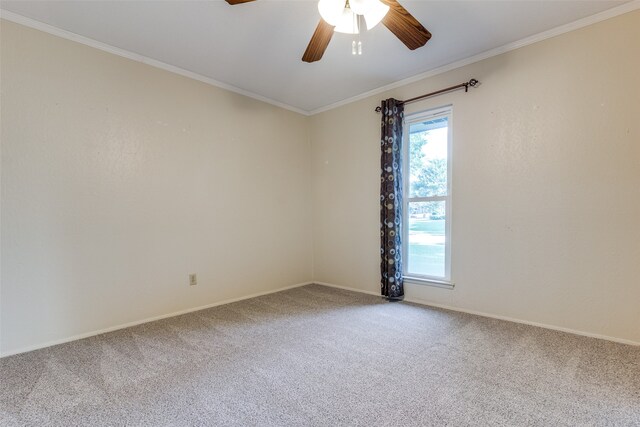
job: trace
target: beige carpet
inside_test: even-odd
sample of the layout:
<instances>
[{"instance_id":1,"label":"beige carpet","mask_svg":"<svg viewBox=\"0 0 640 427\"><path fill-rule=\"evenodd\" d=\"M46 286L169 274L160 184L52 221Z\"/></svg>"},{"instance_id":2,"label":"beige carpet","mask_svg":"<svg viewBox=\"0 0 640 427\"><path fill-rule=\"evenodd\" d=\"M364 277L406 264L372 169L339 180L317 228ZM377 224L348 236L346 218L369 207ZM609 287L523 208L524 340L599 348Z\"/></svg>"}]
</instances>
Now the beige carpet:
<instances>
[{"instance_id":1,"label":"beige carpet","mask_svg":"<svg viewBox=\"0 0 640 427\"><path fill-rule=\"evenodd\" d=\"M266 426L270 425L437 426L640 426L640 348L405 303L386 303L381 298L314 285L231 304L0 360L0 426Z\"/></svg>"}]
</instances>

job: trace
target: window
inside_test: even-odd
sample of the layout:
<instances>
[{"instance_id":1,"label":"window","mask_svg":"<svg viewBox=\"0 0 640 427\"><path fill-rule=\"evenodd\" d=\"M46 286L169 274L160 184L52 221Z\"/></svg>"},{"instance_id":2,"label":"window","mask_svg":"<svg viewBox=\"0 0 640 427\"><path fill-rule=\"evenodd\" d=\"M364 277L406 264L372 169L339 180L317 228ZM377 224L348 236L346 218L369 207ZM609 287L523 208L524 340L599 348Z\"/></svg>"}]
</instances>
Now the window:
<instances>
[{"instance_id":1,"label":"window","mask_svg":"<svg viewBox=\"0 0 640 427\"><path fill-rule=\"evenodd\" d=\"M428 282L450 287L451 218L451 107L406 116L405 123L404 148L405 152L404 173L404 257L405 261L404 274L406 280Z\"/></svg>"}]
</instances>

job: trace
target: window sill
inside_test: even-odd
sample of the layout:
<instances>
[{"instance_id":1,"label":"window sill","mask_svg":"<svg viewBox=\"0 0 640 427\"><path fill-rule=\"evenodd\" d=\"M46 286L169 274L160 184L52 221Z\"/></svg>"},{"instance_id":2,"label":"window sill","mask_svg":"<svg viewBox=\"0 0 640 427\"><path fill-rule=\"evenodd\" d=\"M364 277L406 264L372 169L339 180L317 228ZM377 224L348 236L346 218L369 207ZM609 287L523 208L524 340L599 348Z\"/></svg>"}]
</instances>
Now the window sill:
<instances>
[{"instance_id":1,"label":"window sill","mask_svg":"<svg viewBox=\"0 0 640 427\"><path fill-rule=\"evenodd\" d=\"M402 277L406 283L430 286L447 289L454 289L455 285L453 282L446 281L434 279L423 278L407 276Z\"/></svg>"}]
</instances>

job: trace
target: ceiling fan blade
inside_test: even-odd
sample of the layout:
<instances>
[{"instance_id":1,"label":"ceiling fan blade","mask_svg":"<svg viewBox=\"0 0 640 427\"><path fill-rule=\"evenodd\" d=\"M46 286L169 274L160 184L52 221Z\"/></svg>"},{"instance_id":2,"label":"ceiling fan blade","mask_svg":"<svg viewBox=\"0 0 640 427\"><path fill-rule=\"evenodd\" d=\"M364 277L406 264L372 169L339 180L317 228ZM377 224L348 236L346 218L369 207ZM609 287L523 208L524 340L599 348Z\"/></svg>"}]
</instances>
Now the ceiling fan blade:
<instances>
[{"instance_id":1,"label":"ceiling fan blade","mask_svg":"<svg viewBox=\"0 0 640 427\"><path fill-rule=\"evenodd\" d=\"M231 5L235 5L249 2L256 1L254 0L225 0Z\"/></svg>"},{"instance_id":2,"label":"ceiling fan blade","mask_svg":"<svg viewBox=\"0 0 640 427\"><path fill-rule=\"evenodd\" d=\"M391 32L411 50L424 46L431 37L431 33L423 27L421 23L414 18L408 11L395 0L381 0L391 8L383 19L382 22Z\"/></svg>"},{"instance_id":3,"label":"ceiling fan blade","mask_svg":"<svg viewBox=\"0 0 640 427\"><path fill-rule=\"evenodd\" d=\"M321 19L312 37L302 58L303 61L309 63L317 61L321 59L331 39L334 32L334 27Z\"/></svg>"}]
</instances>

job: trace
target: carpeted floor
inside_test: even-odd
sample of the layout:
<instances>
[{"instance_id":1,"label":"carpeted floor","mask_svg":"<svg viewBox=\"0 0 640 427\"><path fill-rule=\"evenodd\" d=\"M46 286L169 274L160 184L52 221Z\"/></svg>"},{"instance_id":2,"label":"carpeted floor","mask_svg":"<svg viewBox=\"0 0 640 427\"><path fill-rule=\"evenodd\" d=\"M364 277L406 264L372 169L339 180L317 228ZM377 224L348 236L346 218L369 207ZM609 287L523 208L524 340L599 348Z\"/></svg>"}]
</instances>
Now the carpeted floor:
<instances>
[{"instance_id":1,"label":"carpeted floor","mask_svg":"<svg viewBox=\"0 0 640 427\"><path fill-rule=\"evenodd\" d=\"M640 348L406 303L387 303L379 298L316 285L308 286L210 309L0 360L0 426L265 426L272 425L429 426L640 426Z\"/></svg>"}]
</instances>

